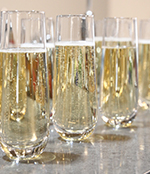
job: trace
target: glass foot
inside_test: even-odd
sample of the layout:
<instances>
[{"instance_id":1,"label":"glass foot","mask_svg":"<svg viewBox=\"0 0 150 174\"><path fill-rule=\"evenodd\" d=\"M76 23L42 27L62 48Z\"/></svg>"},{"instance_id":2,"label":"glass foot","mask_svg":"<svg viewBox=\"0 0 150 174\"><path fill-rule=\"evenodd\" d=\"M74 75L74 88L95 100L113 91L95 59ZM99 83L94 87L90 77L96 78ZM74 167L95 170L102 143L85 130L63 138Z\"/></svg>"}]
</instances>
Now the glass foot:
<instances>
[{"instance_id":1,"label":"glass foot","mask_svg":"<svg viewBox=\"0 0 150 174\"><path fill-rule=\"evenodd\" d=\"M105 116L102 116L102 120L106 123L107 126L112 127L118 128L121 127L128 127L132 125L130 124L132 124L135 117L136 117L137 112L138 111L134 112L129 116L125 117L125 116L121 118L109 118Z\"/></svg>"},{"instance_id":2,"label":"glass foot","mask_svg":"<svg viewBox=\"0 0 150 174\"><path fill-rule=\"evenodd\" d=\"M94 131L95 125L92 127L83 131L82 129L82 131L78 130L79 131L70 130L66 130L61 128L57 125L54 125L55 129L62 139L69 141L82 141L88 138L92 133Z\"/></svg>"},{"instance_id":3,"label":"glass foot","mask_svg":"<svg viewBox=\"0 0 150 174\"><path fill-rule=\"evenodd\" d=\"M31 146L30 148L30 146L23 148L19 147L15 147L7 144L2 141L1 142L1 148L3 151L10 159L15 160L20 160L18 161L25 160L31 160L36 158L39 157L39 156L44 150L47 144L48 138L47 136L45 139L38 144L34 145L36 146Z\"/></svg>"}]
</instances>

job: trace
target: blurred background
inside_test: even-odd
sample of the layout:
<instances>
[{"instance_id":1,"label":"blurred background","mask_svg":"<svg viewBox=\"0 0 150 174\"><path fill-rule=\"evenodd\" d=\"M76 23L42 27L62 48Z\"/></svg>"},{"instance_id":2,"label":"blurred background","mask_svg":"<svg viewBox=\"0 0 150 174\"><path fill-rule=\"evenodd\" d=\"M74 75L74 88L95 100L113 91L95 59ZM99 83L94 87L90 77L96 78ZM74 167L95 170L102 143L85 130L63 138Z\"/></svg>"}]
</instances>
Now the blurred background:
<instances>
[{"instance_id":1,"label":"blurred background","mask_svg":"<svg viewBox=\"0 0 150 174\"><path fill-rule=\"evenodd\" d=\"M14 1L8 0L0 0L0 9L3 10L5 9L10 10L40 10L45 11L47 17L53 17L53 18L55 22L56 16L56 15L61 14L79 14L84 13L90 8L94 14L95 15L95 19L101 19L104 17L110 17L114 16L121 17L137 17L139 21L139 19L150 18L150 9L149 11L150 5L150 0L100 0L12 0ZM89 1L90 5L86 3Z\"/></svg>"}]
</instances>

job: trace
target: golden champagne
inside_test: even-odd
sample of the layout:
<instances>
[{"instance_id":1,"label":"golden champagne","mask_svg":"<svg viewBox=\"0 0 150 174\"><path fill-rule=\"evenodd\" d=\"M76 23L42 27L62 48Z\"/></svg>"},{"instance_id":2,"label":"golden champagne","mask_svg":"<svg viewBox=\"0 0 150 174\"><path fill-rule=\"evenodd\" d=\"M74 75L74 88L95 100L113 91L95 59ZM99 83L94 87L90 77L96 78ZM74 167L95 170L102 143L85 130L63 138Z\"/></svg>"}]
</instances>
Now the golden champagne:
<instances>
[{"instance_id":1,"label":"golden champagne","mask_svg":"<svg viewBox=\"0 0 150 174\"><path fill-rule=\"evenodd\" d=\"M137 108L137 101L138 93L136 79L136 70L135 72L136 65L135 48L124 46L120 46L116 47L103 47L102 60L103 58L102 64L103 72L101 80L101 93L100 106L102 117L102 118L107 125L116 127L116 125L123 127L129 126L132 122L135 116L136 116ZM125 43L120 43L120 45L124 45L124 44ZM128 43L125 44L126 45L128 45ZM112 44L116 44L116 41L115 43Z\"/></svg>"},{"instance_id":2,"label":"golden champagne","mask_svg":"<svg viewBox=\"0 0 150 174\"><path fill-rule=\"evenodd\" d=\"M2 97L2 72L3 70L2 61L3 63L2 58L2 54L0 51L0 135L2 131L1 128L1 111Z\"/></svg>"},{"instance_id":3,"label":"golden champagne","mask_svg":"<svg viewBox=\"0 0 150 174\"><path fill-rule=\"evenodd\" d=\"M17 156L24 159L29 156L34 158L42 152L46 145L49 132L49 128L48 103L48 93L47 86L45 62L44 63L45 56L45 52L38 50L39 51L33 50L35 51L28 51L16 52L18 51L3 52L0 54L3 58L3 93L2 116L1 120L2 124L2 140L1 144L2 148L5 152L10 158L17 158Z\"/></svg>"},{"instance_id":4,"label":"golden champagne","mask_svg":"<svg viewBox=\"0 0 150 174\"><path fill-rule=\"evenodd\" d=\"M147 103L149 106L150 102L150 41L143 40L139 40L139 100L141 100L141 106L145 108L146 109L147 107Z\"/></svg>"},{"instance_id":5,"label":"golden champagne","mask_svg":"<svg viewBox=\"0 0 150 174\"><path fill-rule=\"evenodd\" d=\"M100 80L100 72L101 68L100 70L101 65L101 61L102 51L102 37L95 37L95 51L96 65L96 70L97 84L97 91L99 94Z\"/></svg>"},{"instance_id":6,"label":"golden champagne","mask_svg":"<svg viewBox=\"0 0 150 174\"><path fill-rule=\"evenodd\" d=\"M46 46L47 57L48 71L49 86L49 92L50 106L50 111L51 113L52 103L52 89L53 75L53 66L54 52L55 47L53 43L47 43Z\"/></svg>"},{"instance_id":7,"label":"golden champagne","mask_svg":"<svg viewBox=\"0 0 150 174\"><path fill-rule=\"evenodd\" d=\"M68 140L72 140L76 141L78 140L82 140L88 137L92 132L94 128L97 121L96 112L97 107L96 90L95 68L94 57L94 46L90 44L81 42L81 44L77 43L68 44L70 43L64 43L60 45L56 43L55 49L54 70L54 90L53 101L54 113L53 122L57 132L58 132L61 137Z\"/></svg>"}]
</instances>

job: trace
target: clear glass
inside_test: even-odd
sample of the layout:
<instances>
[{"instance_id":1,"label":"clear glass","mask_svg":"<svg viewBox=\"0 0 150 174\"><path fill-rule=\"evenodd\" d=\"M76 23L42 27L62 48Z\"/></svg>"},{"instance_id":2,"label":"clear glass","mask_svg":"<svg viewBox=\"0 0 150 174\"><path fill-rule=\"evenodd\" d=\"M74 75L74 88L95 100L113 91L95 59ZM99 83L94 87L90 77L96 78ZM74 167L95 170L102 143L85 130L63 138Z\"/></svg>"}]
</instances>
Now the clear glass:
<instances>
[{"instance_id":1,"label":"clear glass","mask_svg":"<svg viewBox=\"0 0 150 174\"><path fill-rule=\"evenodd\" d=\"M95 23L95 49L96 65L96 69L97 85L97 94L99 97L100 80L99 82L100 78L99 79L100 75L101 62L102 50L102 44L103 28L103 19L99 20L96 20Z\"/></svg>"},{"instance_id":2,"label":"clear glass","mask_svg":"<svg viewBox=\"0 0 150 174\"><path fill-rule=\"evenodd\" d=\"M150 103L150 62L149 64L150 60L150 19L142 19L141 21L140 19L139 30L139 39L138 43L139 49L139 105L144 109L149 109Z\"/></svg>"},{"instance_id":3,"label":"clear glass","mask_svg":"<svg viewBox=\"0 0 150 174\"><path fill-rule=\"evenodd\" d=\"M54 28L53 19L49 17L50 18L46 18L46 49L47 55L48 69L49 85L49 92L50 108L50 118L52 118L52 110L51 112L52 106L52 92L53 76L53 66L54 52L55 48L54 41Z\"/></svg>"},{"instance_id":4,"label":"clear glass","mask_svg":"<svg viewBox=\"0 0 150 174\"><path fill-rule=\"evenodd\" d=\"M1 131L2 133L1 124L1 113L2 99L2 69L3 71L2 66L2 59L0 59L0 139L1 137ZM1 28L2 18L0 15L0 47L1 45ZM1 53L0 52L0 54L1 54Z\"/></svg>"},{"instance_id":5,"label":"clear glass","mask_svg":"<svg viewBox=\"0 0 150 174\"><path fill-rule=\"evenodd\" d=\"M97 120L97 116L96 81L95 60L94 33L94 20L93 16L79 15L67 15L65 16L57 16L57 23L56 28L57 40L55 44L54 74L54 81L53 104L53 108L54 112L53 119L53 123L56 130L61 137L66 140L77 141L83 140L89 137L93 131L95 127Z\"/></svg>"},{"instance_id":6,"label":"clear glass","mask_svg":"<svg viewBox=\"0 0 150 174\"><path fill-rule=\"evenodd\" d=\"M46 50L45 43L46 39L45 28L45 16L44 12L28 11L7 11L2 13L2 33L1 46L0 59L3 60L2 91L2 116L1 120L2 124L2 131L1 148L10 159L21 160L26 160L35 158L39 156L43 151L46 146L48 138L49 132L49 117L48 82L47 67Z\"/></svg>"},{"instance_id":7,"label":"clear glass","mask_svg":"<svg viewBox=\"0 0 150 174\"><path fill-rule=\"evenodd\" d=\"M131 125L137 113L138 93L138 51L137 28L137 22L136 18L104 18L104 31L102 47L102 60L101 64L100 87L100 108L102 120L109 126L117 127L126 127Z\"/></svg>"}]
</instances>

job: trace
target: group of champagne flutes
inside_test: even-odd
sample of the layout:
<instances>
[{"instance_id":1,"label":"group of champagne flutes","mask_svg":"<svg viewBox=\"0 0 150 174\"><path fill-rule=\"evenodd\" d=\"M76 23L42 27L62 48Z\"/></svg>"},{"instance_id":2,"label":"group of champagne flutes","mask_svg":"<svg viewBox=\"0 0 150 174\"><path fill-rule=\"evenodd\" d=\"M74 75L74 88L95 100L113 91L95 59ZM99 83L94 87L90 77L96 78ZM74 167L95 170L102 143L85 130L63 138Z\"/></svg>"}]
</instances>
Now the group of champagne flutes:
<instances>
[{"instance_id":1,"label":"group of champagne flutes","mask_svg":"<svg viewBox=\"0 0 150 174\"><path fill-rule=\"evenodd\" d=\"M146 79L149 74L142 74L140 83L145 85L141 87L141 97L138 98L138 43L137 22L137 18L106 18L100 21L94 21L94 15L58 15L56 18L56 31L54 40L53 23L53 18L45 18L45 13L41 11L2 11L1 32L0 70L1 110L1 148L10 159L21 160L28 160L36 158L42 153L47 144L51 120L56 131L64 140L71 141L81 141L88 138L94 130L98 119L98 112L104 122L109 126L116 127L127 127L131 125L137 113L138 103L139 98L141 106L148 95L148 88ZM146 45L142 46L147 37L141 38L141 57L139 62L144 69L140 69L142 73L148 73L147 64L147 54L144 60L142 54L149 53L147 40ZM143 90L146 85L146 90Z\"/></svg>"}]
</instances>

